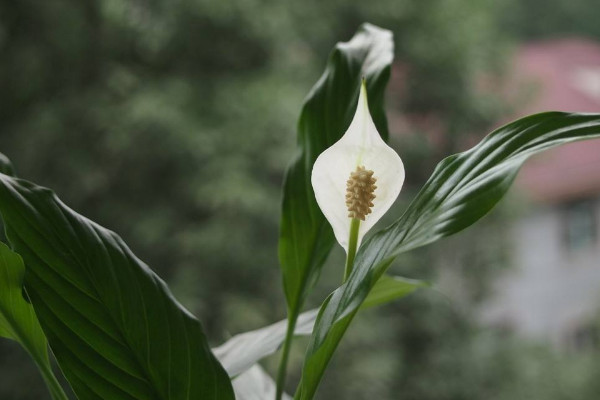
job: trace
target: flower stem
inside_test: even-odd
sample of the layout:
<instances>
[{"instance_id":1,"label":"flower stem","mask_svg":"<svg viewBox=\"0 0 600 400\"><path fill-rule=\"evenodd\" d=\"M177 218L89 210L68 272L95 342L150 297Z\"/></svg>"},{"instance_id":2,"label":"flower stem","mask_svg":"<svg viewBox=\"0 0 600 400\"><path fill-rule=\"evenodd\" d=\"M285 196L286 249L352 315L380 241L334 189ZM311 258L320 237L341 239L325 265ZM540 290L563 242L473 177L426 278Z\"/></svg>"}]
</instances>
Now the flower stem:
<instances>
[{"instance_id":1,"label":"flower stem","mask_svg":"<svg viewBox=\"0 0 600 400\"><path fill-rule=\"evenodd\" d=\"M297 309L296 309L289 313L288 320L288 325L285 339L282 350L282 354L279 366L276 383L276 395L275 400L281 400L283 394L286 378L288 360L291 347L293 340L295 327L297 321L298 313Z\"/></svg>"},{"instance_id":2,"label":"flower stem","mask_svg":"<svg viewBox=\"0 0 600 400\"><path fill-rule=\"evenodd\" d=\"M347 255L344 274L343 281L345 283L352 271L354 261L357 249L359 228L360 226L360 220L354 217L351 221L348 250Z\"/></svg>"}]
</instances>

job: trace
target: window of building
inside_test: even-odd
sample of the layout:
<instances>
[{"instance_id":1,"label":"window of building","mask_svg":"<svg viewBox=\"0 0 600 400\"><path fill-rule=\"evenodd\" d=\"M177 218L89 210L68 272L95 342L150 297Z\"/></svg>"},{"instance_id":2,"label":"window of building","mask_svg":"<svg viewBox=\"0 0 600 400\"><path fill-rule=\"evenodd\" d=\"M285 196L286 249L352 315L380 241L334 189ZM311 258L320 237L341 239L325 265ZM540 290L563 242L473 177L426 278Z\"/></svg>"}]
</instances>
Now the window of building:
<instances>
[{"instance_id":1,"label":"window of building","mask_svg":"<svg viewBox=\"0 0 600 400\"><path fill-rule=\"evenodd\" d=\"M578 327L570 332L565 337L565 344L567 349L573 352L584 352L598 349L600 334L597 324L593 323L589 323Z\"/></svg>"},{"instance_id":2,"label":"window of building","mask_svg":"<svg viewBox=\"0 0 600 400\"><path fill-rule=\"evenodd\" d=\"M595 245L598 233L596 220L595 205L593 201L589 200L584 200L571 203L565 206L563 219L564 233L564 242L567 249L572 251Z\"/></svg>"}]
</instances>

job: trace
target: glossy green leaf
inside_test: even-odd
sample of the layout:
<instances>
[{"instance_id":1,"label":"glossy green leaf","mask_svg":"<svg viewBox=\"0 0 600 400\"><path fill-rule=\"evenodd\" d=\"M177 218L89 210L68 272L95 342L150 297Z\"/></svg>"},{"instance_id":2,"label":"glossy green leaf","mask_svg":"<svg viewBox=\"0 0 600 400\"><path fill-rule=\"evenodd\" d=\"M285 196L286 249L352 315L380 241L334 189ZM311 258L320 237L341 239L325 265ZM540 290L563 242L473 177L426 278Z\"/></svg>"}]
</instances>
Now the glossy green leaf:
<instances>
[{"instance_id":1,"label":"glossy green leaf","mask_svg":"<svg viewBox=\"0 0 600 400\"><path fill-rule=\"evenodd\" d=\"M20 179L0 174L0 208L10 242L23 258L27 266L25 286L52 349L62 369L80 400L96 399L125 400L159 400L234 399L230 379L210 350L200 323L174 299L164 282L136 257L116 234L94 223L65 206L51 191Z\"/></svg>"},{"instance_id":2,"label":"glossy green leaf","mask_svg":"<svg viewBox=\"0 0 600 400\"><path fill-rule=\"evenodd\" d=\"M369 24L364 24L350 41L337 44L330 57L324 73L310 92L302 109L298 125L298 144L301 151L287 170L284 182L279 244L279 258L288 310L289 330L284 345L281 367L277 378L280 390L285 378L287 357L297 316L301 311L306 297L318 278L321 269L335 241L332 229L323 215L316 202L311 182L312 167L319 154L339 140L347 129L355 112L361 85L361 78L366 78L370 112L378 131L385 141L388 134L387 123L383 107L383 95L390 73L390 68L393 57L392 33Z\"/></svg>"},{"instance_id":3,"label":"glossy green leaf","mask_svg":"<svg viewBox=\"0 0 600 400\"><path fill-rule=\"evenodd\" d=\"M442 161L401 218L387 228L373 236L361 246L355 260L354 269L347 282L331 294L321 308L310 343L303 371L302 382L295 398L312 399L327 364L350 322L374 285L398 254L430 243L468 227L489 212L507 192L519 169L527 158L546 149L569 142L600 137L600 114L574 114L551 112L534 115L520 119L496 130L469 151L448 157Z\"/></svg>"},{"instance_id":4,"label":"glossy green leaf","mask_svg":"<svg viewBox=\"0 0 600 400\"><path fill-rule=\"evenodd\" d=\"M17 341L30 355L38 367L48 387L53 399L58 400L67 398L55 377L51 367L48 355L46 338L37 318L32 305L23 299L23 282L25 274L25 268L22 258L7 247L4 243L0 243L0 336Z\"/></svg>"},{"instance_id":5,"label":"glossy green leaf","mask_svg":"<svg viewBox=\"0 0 600 400\"><path fill-rule=\"evenodd\" d=\"M388 303L406 296L421 288L430 287L429 283L424 281L388 275L383 275L375 284L362 304L361 309L371 308Z\"/></svg>"}]
</instances>

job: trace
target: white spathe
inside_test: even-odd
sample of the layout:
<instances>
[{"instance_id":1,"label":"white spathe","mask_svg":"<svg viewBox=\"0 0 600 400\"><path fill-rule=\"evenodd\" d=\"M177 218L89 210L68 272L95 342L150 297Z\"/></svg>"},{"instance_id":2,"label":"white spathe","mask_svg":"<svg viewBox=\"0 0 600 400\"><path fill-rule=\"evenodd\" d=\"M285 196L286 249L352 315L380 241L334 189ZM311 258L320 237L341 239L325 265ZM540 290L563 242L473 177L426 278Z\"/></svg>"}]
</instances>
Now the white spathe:
<instances>
[{"instance_id":1,"label":"white spathe","mask_svg":"<svg viewBox=\"0 0 600 400\"><path fill-rule=\"evenodd\" d=\"M403 163L397 153L383 141L376 128L369 112L365 85L363 81L354 118L344 136L318 156L313 167L311 179L317 203L333 228L336 239L347 252L351 222L345 202L346 188L346 182L357 166L363 166L368 170L375 171L373 176L377 179L372 211L360 224L357 247L359 246L363 237L385 213L391 206L398 196L404 182L405 174Z\"/></svg>"}]
</instances>

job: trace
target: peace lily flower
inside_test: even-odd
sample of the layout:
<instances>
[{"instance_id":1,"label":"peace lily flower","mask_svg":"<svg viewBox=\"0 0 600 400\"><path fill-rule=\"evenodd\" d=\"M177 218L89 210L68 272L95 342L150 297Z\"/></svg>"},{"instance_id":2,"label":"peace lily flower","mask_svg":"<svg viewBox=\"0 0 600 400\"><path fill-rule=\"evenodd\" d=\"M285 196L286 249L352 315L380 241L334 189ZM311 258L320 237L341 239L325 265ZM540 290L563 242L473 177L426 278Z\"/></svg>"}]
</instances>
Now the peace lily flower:
<instances>
[{"instance_id":1,"label":"peace lily flower","mask_svg":"<svg viewBox=\"0 0 600 400\"><path fill-rule=\"evenodd\" d=\"M352 267L354 256L364 236L385 213L391 206L398 196L404 181L405 175L403 163L397 153L383 141L375 127L368 108L366 88L363 80L361 87L357 108L353 119L348 129L341 139L319 155L313 167L311 179L317 202L323 213L333 228L336 239L345 250L348 256L346 264L346 279Z\"/></svg>"}]
</instances>

